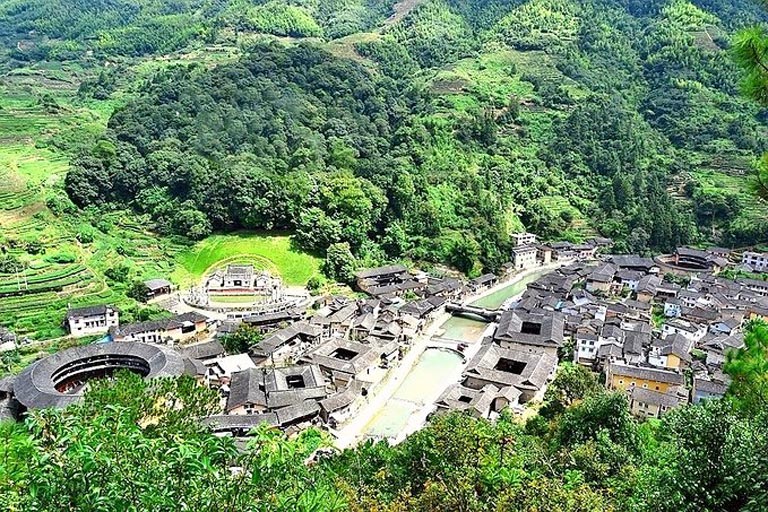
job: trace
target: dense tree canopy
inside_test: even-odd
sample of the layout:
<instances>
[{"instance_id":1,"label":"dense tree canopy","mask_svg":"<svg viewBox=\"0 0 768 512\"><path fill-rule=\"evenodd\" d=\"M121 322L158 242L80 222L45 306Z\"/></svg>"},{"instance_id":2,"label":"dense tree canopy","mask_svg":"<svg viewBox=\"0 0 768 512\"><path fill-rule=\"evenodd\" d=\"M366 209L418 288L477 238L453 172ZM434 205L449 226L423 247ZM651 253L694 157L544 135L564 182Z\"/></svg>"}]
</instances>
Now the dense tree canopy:
<instances>
[{"instance_id":1,"label":"dense tree canopy","mask_svg":"<svg viewBox=\"0 0 768 512\"><path fill-rule=\"evenodd\" d=\"M446 262L470 274L497 268L509 258L509 232L527 227L547 238L579 240L598 233L615 238L617 251L663 251L707 238L729 245L756 243L764 238L763 230L744 216L743 196L702 185L695 177L697 170L740 169L765 146L766 119L756 107L738 96L738 79L727 51L730 29L759 18L759 9L734 10L715 0L697 6L681 0L637 4L607 0L530 0L522 2L425 0L401 20L353 44L361 59L347 59L314 43L253 42L241 60L213 67L179 65L152 75L131 101L112 116L106 138L81 153L65 182L71 198L80 206L128 205L154 218L160 231L201 238L218 229L291 229L299 246L323 255L332 244L347 244L359 265L394 257ZM332 16L363 7L355 2L331 2L337 6L275 1L223 6L224 25L277 19L276 25L250 27L260 32L328 37ZM83 95L109 96L117 77L105 73L80 87ZM380 2L365 2L366 24L386 13Z\"/></svg>"}]
</instances>

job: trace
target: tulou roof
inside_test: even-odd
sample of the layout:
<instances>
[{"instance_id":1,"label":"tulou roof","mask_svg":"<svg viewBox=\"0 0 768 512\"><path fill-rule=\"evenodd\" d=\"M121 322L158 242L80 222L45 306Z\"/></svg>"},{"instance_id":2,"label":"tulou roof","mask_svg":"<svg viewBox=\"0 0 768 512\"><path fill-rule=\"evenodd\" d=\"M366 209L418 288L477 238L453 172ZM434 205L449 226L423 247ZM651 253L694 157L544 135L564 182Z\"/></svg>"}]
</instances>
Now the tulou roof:
<instances>
[{"instance_id":1,"label":"tulou roof","mask_svg":"<svg viewBox=\"0 0 768 512\"><path fill-rule=\"evenodd\" d=\"M80 378L84 380L94 371L109 371L119 369L139 370L148 378L183 375L185 368L184 360L178 353L168 348L140 343L122 342L87 345L65 350L47 357L28 366L13 382L13 391L17 400L29 409L56 407L64 407L79 400L82 394L82 390L70 393L59 391L56 386L67 380Z\"/></svg>"}]
</instances>

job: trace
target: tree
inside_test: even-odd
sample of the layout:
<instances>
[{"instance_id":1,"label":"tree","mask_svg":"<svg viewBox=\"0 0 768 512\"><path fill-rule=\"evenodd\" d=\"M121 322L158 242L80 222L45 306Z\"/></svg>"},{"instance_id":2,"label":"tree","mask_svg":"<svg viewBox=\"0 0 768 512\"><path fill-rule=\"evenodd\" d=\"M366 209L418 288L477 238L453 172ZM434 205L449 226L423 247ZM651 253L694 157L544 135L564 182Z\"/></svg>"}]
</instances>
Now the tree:
<instances>
[{"instance_id":1,"label":"tree","mask_svg":"<svg viewBox=\"0 0 768 512\"><path fill-rule=\"evenodd\" d=\"M138 280L134 280L131 284L126 292L126 296L130 297L139 302L145 302L147 299L147 294L148 290L146 286L143 281Z\"/></svg>"},{"instance_id":2,"label":"tree","mask_svg":"<svg viewBox=\"0 0 768 512\"><path fill-rule=\"evenodd\" d=\"M229 334L223 337L222 344L227 353L231 355L246 353L253 346L264 339L264 335L257 328L242 322L235 332Z\"/></svg>"},{"instance_id":3,"label":"tree","mask_svg":"<svg viewBox=\"0 0 768 512\"><path fill-rule=\"evenodd\" d=\"M331 244L328 248L326 254L326 258L323 264L323 272L330 278L343 283L350 283L354 278L354 272L357 265L357 261L351 251L349 243L345 242Z\"/></svg>"},{"instance_id":4,"label":"tree","mask_svg":"<svg viewBox=\"0 0 768 512\"><path fill-rule=\"evenodd\" d=\"M541 416L551 419L560 414L572 405L602 390L593 372L581 365L567 362L560 365L555 378L546 390L544 397L545 404L540 411Z\"/></svg>"},{"instance_id":5,"label":"tree","mask_svg":"<svg viewBox=\"0 0 768 512\"><path fill-rule=\"evenodd\" d=\"M743 348L728 352L724 370L732 379L728 391L728 395L738 408L746 414L756 417L768 417L768 325L761 321L754 321L747 328Z\"/></svg>"}]
</instances>

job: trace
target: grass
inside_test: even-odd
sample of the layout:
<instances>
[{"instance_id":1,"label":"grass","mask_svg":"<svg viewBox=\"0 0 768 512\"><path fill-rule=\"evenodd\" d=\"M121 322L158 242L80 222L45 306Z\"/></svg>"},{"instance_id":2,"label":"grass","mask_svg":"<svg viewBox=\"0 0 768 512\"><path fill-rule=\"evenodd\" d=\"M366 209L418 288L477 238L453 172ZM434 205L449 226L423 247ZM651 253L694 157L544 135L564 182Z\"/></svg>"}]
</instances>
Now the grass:
<instances>
[{"instance_id":1,"label":"grass","mask_svg":"<svg viewBox=\"0 0 768 512\"><path fill-rule=\"evenodd\" d=\"M81 68L49 70L42 66L16 70L0 84L0 244L8 247L27 267L21 278L16 275L0 275L0 325L10 328L21 336L44 340L63 336L62 320L68 307L110 303L124 311L123 321L130 321L140 306L125 294L132 279L170 278L181 284L200 277L209 266L234 261L248 261L281 276L288 285L305 284L321 265L317 258L293 250L287 235L250 234L218 235L190 247L150 232L146 221L129 212L98 214L83 212L56 216L46 205L50 194L61 194L69 159L79 145L102 133L113 110L130 97L131 87L122 88L114 100L83 100L77 96L77 84L89 74ZM178 55L166 61L159 59L131 64L132 73L141 78L178 60L195 60L198 56ZM129 279L123 283L112 282L105 277L105 271L118 265L130 268ZM41 241L44 254L34 255L25 252L23 244L30 241ZM234 53L222 51L204 61L210 64L233 58ZM71 263L55 263L50 257L65 251L75 257ZM75 236L84 228L93 232L93 242L80 243ZM51 111L41 100L45 94L53 97L58 107ZM27 288L22 284L26 274Z\"/></svg>"},{"instance_id":2,"label":"grass","mask_svg":"<svg viewBox=\"0 0 768 512\"><path fill-rule=\"evenodd\" d=\"M286 234L242 233L215 235L196 244L178 255L177 260L179 267L171 276L173 280L182 286L197 283L203 275L217 267L229 263L252 263L256 268L266 270L281 277L288 286L305 285L310 278L319 272L320 259L293 248L289 238Z\"/></svg>"}]
</instances>

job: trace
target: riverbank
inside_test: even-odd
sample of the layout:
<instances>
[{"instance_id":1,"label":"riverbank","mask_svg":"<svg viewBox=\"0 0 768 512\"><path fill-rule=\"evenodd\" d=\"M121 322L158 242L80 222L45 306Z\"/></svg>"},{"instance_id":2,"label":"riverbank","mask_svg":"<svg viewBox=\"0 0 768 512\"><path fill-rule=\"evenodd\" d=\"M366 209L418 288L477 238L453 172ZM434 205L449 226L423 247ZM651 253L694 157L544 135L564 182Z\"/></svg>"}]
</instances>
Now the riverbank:
<instances>
[{"instance_id":1,"label":"riverbank","mask_svg":"<svg viewBox=\"0 0 768 512\"><path fill-rule=\"evenodd\" d=\"M439 337L443 325L453 316L449 313L443 313L434 319L424 332L415 338L410 349L398 366L390 372L375 394L360 409L354 417L334 433L336 437L335 446L340 449L350 447L363 439L366 428L397 391L401 384L412 370L425 350L432 345L441 346L432 339ZM466 361L457 370L434 397L426 397L425 405L412 413L404 429L394 438L394 442L400 442L408 435L421 428L434 407L434 402L449 385L459 381L468 361L479 350L480 340L470 344L465 352ZM531 275L550 272L559 268L561 264L554 264L521 272L502 282L480 293L469 296L464 302L471 303L518 283Z\"/></svg>"}]
</instances>

